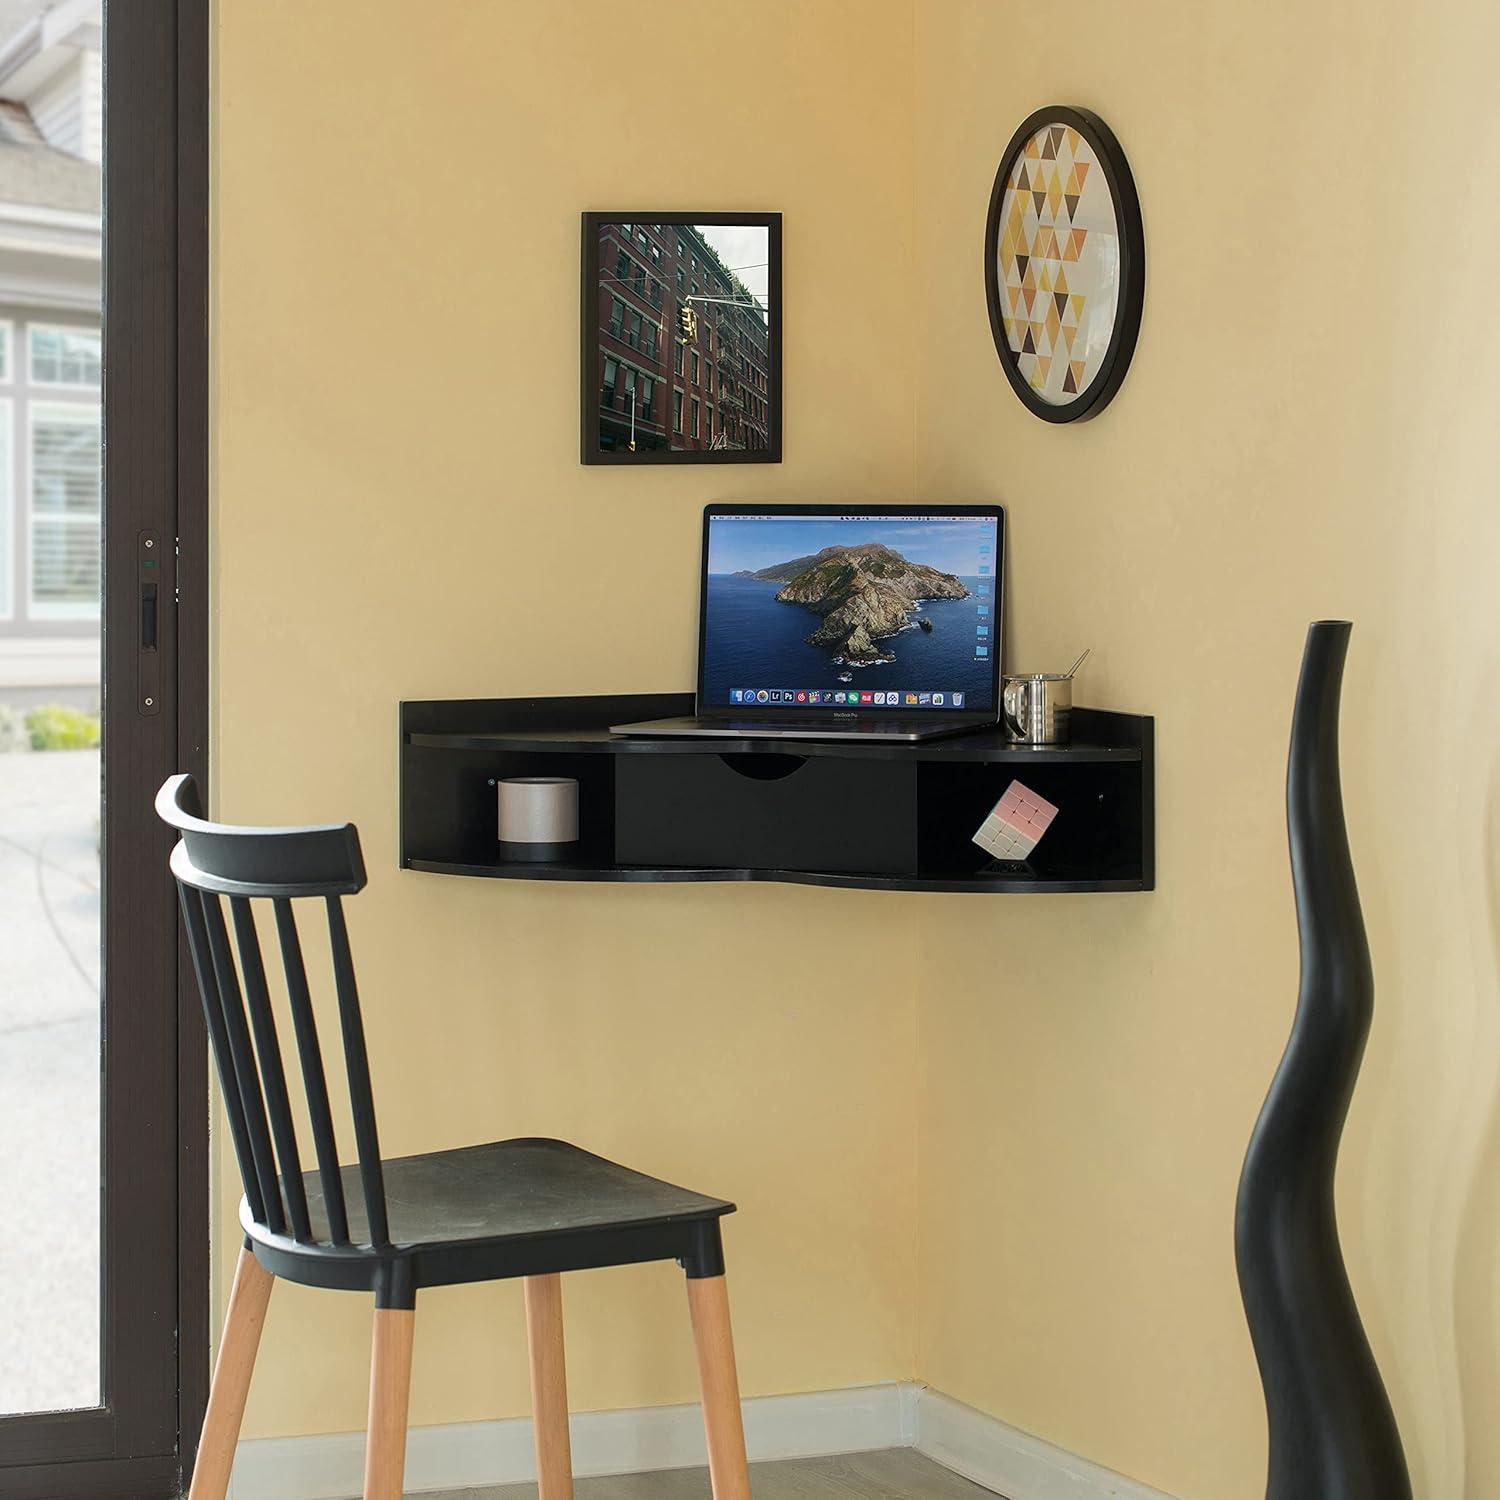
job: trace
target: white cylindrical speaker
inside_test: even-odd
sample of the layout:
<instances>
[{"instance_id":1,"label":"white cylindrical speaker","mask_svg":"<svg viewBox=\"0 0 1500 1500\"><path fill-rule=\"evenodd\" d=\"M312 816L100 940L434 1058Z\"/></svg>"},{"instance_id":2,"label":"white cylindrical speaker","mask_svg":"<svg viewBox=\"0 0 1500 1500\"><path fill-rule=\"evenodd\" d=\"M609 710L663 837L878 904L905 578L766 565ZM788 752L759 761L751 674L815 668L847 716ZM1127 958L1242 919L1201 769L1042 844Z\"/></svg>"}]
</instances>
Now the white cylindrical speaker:
<instances>
[{"instance_id":1,"label":"white cylindrical speaker","mask_svg":"<svg viewBox=\"0 0 1500 1500\"><path fill-rule=\"evenodd\" d=\"M540 860L558 857L578 841L578 782L575 778L536 776L503 779L498 782L498 836L507 858Z\"/></svg>"}]
</instances>

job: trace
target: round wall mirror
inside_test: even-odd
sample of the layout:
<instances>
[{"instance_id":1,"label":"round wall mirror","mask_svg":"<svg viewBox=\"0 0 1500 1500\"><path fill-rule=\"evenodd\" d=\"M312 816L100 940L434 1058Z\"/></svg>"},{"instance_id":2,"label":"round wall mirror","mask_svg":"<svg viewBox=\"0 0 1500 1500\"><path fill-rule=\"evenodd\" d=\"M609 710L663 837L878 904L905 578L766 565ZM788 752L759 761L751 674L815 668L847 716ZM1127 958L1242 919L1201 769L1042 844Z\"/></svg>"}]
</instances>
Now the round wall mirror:
<instances>
[{"instance_id":1,"label":"round wall mirror","mask_svg":"<svg viewBox=\"0 0 1500 1500\"><path fill-rule=\"evenodd\" d=\"M1089 111L1053 105L1035 112L1022 123L1005 150L992 191L985 240L986 289L992 332L1001 363L1017 395L1032 412L1050 422L1066 422L1096 415L1116 393L1132 357L1140 322L1145 278L1144 247L1138 198L1125 156L1109 127Z\"/></svg>"}]
</instances>

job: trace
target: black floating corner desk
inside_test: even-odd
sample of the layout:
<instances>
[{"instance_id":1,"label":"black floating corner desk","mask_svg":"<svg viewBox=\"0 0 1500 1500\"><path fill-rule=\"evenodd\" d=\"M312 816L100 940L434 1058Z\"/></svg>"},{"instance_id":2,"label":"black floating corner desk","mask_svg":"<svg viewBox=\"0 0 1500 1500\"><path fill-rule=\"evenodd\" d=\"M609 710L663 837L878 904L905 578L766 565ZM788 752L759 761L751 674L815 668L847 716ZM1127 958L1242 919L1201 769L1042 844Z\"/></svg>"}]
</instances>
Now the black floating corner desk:
<instances>
[{"instance_id":1,"label":"black floating corner desk","mask_svg":"<svg viewBox=\"0 0 1500 1500\"><path fill-rule=\"evenodd\" d=\"M1053 747L1013 746L998 728L918 744L615 737L608 724L692 713L691 694L642 695L403 702L400 709L400 861L409 870L473 877L586 881L771 881L870 889L992 893L1142 891L1154 889L1154 785L1152 718L1075 707L1072 744ZM526 775L566 775L579 781L580 841L556 862L511 861L496 837L496 781ZM1013 778L1056 805L1060 812L1026 865L998 865L970 837Z\"/></svg>"}]
</instances>

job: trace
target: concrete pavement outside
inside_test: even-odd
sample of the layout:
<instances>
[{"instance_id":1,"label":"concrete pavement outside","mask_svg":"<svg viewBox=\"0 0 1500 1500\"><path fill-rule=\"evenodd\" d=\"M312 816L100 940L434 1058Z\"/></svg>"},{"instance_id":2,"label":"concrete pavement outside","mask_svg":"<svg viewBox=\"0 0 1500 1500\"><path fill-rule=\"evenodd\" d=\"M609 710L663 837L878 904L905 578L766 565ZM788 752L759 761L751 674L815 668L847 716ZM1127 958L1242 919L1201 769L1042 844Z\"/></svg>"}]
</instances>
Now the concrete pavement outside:
<instances>
[{"instance_id":1,"label":"concrete pavement outside","mask_svg":"<svg viewBox=\"0 0 1500 1500\"><path fill-rule=\"evenodd\" d=\"M100 997L98 820L100 759L98 750L0 754L0 1198L6 1221L0 1240L0 1280L5 1306L0 1322L0 1413L94 1406L99 1398Z\"/></svg>"}]
</instances>

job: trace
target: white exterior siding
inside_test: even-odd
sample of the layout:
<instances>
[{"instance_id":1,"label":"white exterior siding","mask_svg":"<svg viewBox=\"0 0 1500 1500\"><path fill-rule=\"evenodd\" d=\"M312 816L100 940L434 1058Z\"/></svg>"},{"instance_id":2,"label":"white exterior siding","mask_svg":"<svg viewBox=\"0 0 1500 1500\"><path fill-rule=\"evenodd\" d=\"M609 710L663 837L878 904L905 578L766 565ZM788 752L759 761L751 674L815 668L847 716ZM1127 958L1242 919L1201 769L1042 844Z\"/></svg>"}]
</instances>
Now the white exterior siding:
<instances>
[{"instance_id":1,"label":"white exterior siding","mask_svg":"<svg viewBox=\"0 0 1500 1500\"><path fill-rule=\"evenodd\" d=\"M76 156L99 162L102 156L102 112L98 95L100 58L98 53L78 52L53 74L27 101L34 122L48 144ZM88 97L91 83L95 96L93 100Z\"/></svg>"},{"instance_id":2,"label":"white exterior siding","mask_svg":"<svg viewBox=\"0 0 1500 1500\"><path fill-rule=\"evenodd\" d=\"M81 121L81 154L89 161L102 165L103 137L103 100L102 55L98 50L89 50L82 53L82 87L83 105Z\"/></svg>"},{"instance_id":3,"label":"white exterior siding","mask_svg":"<svg viewBox=\"0 0 1500 1500\"><path fill-rule=\"evenodd\" d=\"M100 0L33 0L19 29L0 37L0 96L29 117L13 123L0 152L0 330L7 346L0 374L0 703L19 707L54 701L94 708L99 698L98 555L100 526L98 358L80 352L77 333L97 334L99 323L102 133L102 68L99 50ZM13 26L17 11L0 12Z\"/></svg>"}]
</instances>

